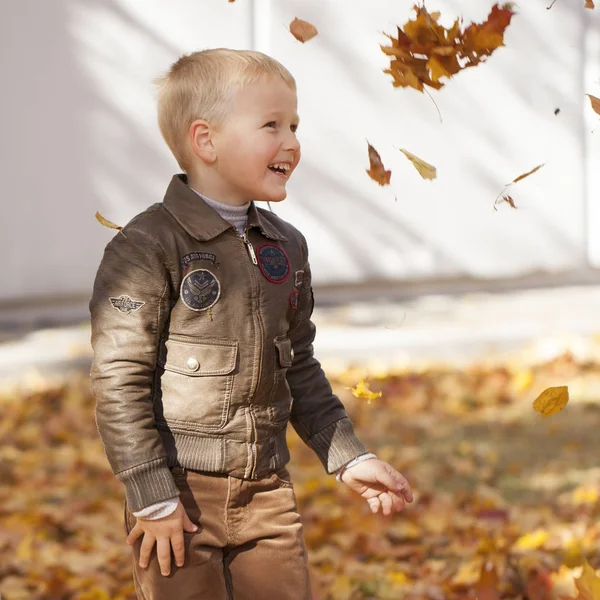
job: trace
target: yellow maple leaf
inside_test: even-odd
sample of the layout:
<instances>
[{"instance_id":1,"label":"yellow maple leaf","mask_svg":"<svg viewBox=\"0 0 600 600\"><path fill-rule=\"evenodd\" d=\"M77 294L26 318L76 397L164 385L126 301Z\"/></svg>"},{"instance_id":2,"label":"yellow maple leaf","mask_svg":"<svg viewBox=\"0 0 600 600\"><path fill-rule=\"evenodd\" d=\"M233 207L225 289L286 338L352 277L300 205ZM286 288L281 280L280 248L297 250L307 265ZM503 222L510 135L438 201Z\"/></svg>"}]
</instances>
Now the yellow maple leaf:
<instances>
[{"instance_id":1,"label":"yellow maple leaf","mask_svg":"<svg viewBox=\"0 0 600 600\"><path fill-rule=\"evenodd\" d=\"M437 177L437 172L435 167L427 163L413 154L408 151L404 149L399 149L411 162L415 167L421 176L425 179L432 180Z\"/></svg>"},{"instance_id":2,"label":"yellow maple leaf","mask_svg":"<svg viewBox=\"0 0 600 600\"><path fill-rule=\"evenodd\" d=\"M540 549L547 540L549 536L548 532L542 529L540 529L530 533L526 534L520 537L515 543L513 547L516 550L529 550Z\"/></svg>"},{"instance_id":3,"label":"yellow maple leaf","mask_svg":"<svg viewBox=\"0 0 600 600\"><path fill-rule=\"evenodd\" d=\"M578 600L600 600L600 579L593 568L589 564L586 559L583 565L583 570L580 578L575 579L575 584L579 593Z\"/></svg>"},{"instance_id":4,"label":"yellow maple leaf","mask_svg":"<svg viewBox=\"0 0 600 600\"><path fill-rule=\"evenodd\" d=\"M562 411L567 404L569 399L568 386L558 386L556 387L551 387L542 392L533 403L533 409L540 413L542 417L548 417Z\"/></svg>"},{"instance_id":5,"label":"yellow maple leaf","mask_svg":"<svg viewBox=\"0 0 600 600\"><path fill-rule=\"evenodd\" d=\"M346 389L351 389L352 394L356 397L366 399L370 401L381 397L383 392L372 392L369 387L369 384L362 380L357 383L356 387Z\"/></svg>"}]
</instances>

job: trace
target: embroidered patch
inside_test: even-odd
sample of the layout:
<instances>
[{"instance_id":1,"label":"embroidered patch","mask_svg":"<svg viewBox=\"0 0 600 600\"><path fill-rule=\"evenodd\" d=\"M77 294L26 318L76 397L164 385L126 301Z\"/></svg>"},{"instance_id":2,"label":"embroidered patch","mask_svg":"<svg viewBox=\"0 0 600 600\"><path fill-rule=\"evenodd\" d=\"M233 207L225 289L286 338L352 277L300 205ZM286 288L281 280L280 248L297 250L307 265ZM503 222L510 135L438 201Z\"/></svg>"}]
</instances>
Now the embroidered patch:
<instances>
[{"instance_id":1,"label":"embroidered patch","mask_svg":"<svg viewBox=\"0 0 600 600\"><path fill-rule=\"evenodd\" d=\"M274 283L282 283L286 281L290 273L290 265L288 257L282 249L273 244L266 243L257 248L256 252L260 269L266 279Z\"/></svg>"},{"instance_id":2,"label":"embroidered patch","mask_svg":"<svg viewBox=\"0 0 600 600\"><path fill-rule=\"evenodd\" d=\"M299 289L294 289L290 295L289 299L290 305L293 310L296 310L298 306Z\"/></svg>"},{"instance_id":3,"label":"embroidered patch","mask_svg":"<svg viewBox=\"0 0 600 600\"><path fill-rule=\"evenodd\" d=\"M193 271L186 275L181 284L181 298L185 305L192 310L197 311L204 311L213 307L219 299L221 288L220 283L214 274L205 269L199 269Z\"/></svg>"},{"instance_id":4,"label":"embroidered patch","mask_svg":"<svg viewBox=\"0 0 600 600\"><path fill-rule=\"evenodd\" d=\"M145 302L133 299L127 295L122 295L119 297L110 297L109 299L112 306L117 310L126 314L137 311L143 306L145 305Z\"/></svg>"},{"instance_id":5,"label":"embroidered patch","mask_svg":"<svg viewBox=\"0 0 600 600\"><path fill-rule=\"evenodd\" d=\"M295 272L295 276L294 285L297 287L301 286L302 282L303 282L304 270L299 270Z\"/></svg>"},{"instance_id":6,"label":"embroidered patch","mask_svg":"<svg viewBox=\"0 0 600 600\"><path fill-rule=\"evenodd\" d=\"M182 257L180 265L183 270L189 267L189 265L195 261L204 261L209 262L215 266L218 270L220 268L220 264L215 254L207 252L196 251L187 254Z\"/></svg>"}]
</instances>

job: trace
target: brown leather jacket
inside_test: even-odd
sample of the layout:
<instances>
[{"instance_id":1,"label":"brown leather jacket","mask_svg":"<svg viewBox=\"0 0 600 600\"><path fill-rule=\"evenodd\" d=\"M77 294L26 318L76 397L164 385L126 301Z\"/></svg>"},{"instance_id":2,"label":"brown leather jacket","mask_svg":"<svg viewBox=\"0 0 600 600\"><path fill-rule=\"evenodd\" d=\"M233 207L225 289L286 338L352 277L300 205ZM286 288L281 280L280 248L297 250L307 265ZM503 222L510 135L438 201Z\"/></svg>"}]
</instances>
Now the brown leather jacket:
<instances>
[{"instance_id":1,"label":"brown leather jacket","mask_svg":"<svg viewBox=\"0 0 600 600\"><path fill-rule=\"evenodd\" d=\"M314 450L329 474L368 449L355 437L353 426L313 354L314 326L310 319L313 303L306 241L299 231L272 213L251 206L245 235L241 235L187 186L185 176L174 176L163 200L134 218L107 246L97 274L90 306L94 357L91 373L92 390L96 400L96 421L111 467L126 487L127 501L134 511L179 494L170 470L175 466L251 479L263 477L289 462L285 428L289 419L301 438Z\"/></svg>"}]
</instances>

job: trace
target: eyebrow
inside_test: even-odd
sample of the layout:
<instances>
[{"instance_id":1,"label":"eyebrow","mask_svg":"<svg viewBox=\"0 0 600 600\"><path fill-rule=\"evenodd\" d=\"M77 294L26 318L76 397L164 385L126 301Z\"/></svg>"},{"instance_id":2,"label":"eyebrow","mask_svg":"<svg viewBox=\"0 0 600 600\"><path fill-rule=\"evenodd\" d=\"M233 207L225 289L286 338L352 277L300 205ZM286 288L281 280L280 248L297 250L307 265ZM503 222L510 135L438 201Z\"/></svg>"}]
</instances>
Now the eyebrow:
<instances>
[{"instance_id":1,"label":"eyebrow","mask_svg":"<svg viewBox=\"0 0 600 600\"><path fill-rule=\"evenodd\" d=\"M283 113L280 111L275 111L277 110L273 111L270 111L266 113L266 118L270 118L272 116L276 117L280 117ZM299 124L300 120L300 118L298 114L296 114L295 113L293 121L294 120L296 124Z\"/></svg>"}]
</instances>

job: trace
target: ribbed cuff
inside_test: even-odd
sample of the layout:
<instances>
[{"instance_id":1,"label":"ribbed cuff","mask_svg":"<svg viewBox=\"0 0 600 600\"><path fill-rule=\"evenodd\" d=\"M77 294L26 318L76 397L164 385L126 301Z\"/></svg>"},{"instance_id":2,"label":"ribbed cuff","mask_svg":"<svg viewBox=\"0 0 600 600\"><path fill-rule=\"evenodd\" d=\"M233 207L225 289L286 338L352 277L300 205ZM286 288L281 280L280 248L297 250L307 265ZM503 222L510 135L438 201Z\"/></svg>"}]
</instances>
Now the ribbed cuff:
<instances>
[{"instance_id":1,"label":"ribbed cuff","mask_svg":"<svg viewBox=\"0 0 600 600\"><path fill-rule=\"evenodd\" d=\"M118 474L119 479L125 484L127 504L131 511L135 512L151 505L180 495L180 492L175 483L170 470L167 465L166 458L161 458L129 469Z\"/></svg>"},{"instance_id":2,"label":"ribbed cuff","mask_svg":"<svg viewBox=\"0 0 600 600\"><path fill-rule=\"evenodd\" d=\"M362 454L368 453L366 446L361 442L355 434L353 424L349 418L345 417L329 425L306 441L307 445L313 449L329 474L333 473L353 459Z\"/></svg>"}]
</instances>

